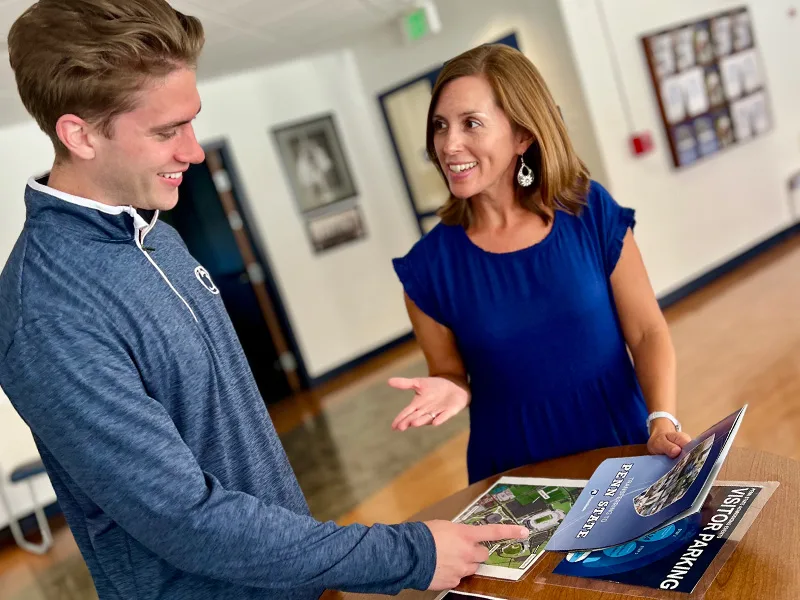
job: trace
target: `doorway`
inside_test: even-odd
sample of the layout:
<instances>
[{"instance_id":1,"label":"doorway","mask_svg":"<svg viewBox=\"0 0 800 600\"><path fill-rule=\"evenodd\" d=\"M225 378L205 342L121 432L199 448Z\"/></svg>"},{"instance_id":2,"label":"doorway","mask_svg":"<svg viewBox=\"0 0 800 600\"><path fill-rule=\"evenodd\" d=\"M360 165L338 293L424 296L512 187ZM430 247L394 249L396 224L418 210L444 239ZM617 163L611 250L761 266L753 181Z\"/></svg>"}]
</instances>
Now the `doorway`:
<instances>
[{"instance_id":1,"label":"doorway","mask_svg":"<svg viewBox=\"0 0 800 600\"><path fill-rule=\"evenodd\" d=\"M308 388L308 378L272 274L253 233L243 197L226 144L222 142L204 147L206 159L203 163L190 166L179 189L179 201L175 208L161 215L161 219L176 229L186 244L189 251L208 271L215 283L237 334L261 394L267 404L272 404Z\"/></svg>"}]
</instances>

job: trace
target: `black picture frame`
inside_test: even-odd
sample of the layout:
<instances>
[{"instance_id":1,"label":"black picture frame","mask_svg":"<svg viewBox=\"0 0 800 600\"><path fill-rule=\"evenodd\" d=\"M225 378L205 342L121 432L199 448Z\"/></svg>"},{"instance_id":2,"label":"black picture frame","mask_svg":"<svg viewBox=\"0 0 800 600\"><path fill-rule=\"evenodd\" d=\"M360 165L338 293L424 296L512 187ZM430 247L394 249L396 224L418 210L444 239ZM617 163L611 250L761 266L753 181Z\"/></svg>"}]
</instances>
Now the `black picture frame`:
<instances>
[{"instance_id":1,"label":"black picture frame","mask_svg":"<svg viewBox=\"0 0 800 600\"><path fill-rule=\"evenodd\" d=\"M347 155L333 113L327 113L302 120L288 123L272 129L272 133L288 180L297 205L301 214L315 213L341 201L356 196L358 192Z\"/></svg>"}]
</instances>

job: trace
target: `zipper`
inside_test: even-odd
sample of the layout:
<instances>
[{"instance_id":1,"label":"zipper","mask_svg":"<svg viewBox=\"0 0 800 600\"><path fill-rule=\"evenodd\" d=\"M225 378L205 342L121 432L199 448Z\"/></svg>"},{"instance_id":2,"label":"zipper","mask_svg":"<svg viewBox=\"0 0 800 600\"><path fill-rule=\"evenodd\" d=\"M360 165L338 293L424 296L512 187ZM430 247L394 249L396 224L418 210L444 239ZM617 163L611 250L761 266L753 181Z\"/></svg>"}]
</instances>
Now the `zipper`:
<instances>
[{"instance_id":1,"label":"zipper","mask_svg":"<svg viewBox=\"0 0 800 600\"><path fill-rule=\"evenodd\" d=\"M151 223L147 224L132 208L135 227L135 241L136 245L152 265L159 273L163 279L168 285L173 292L183 303L190 312L196 323L199 323L196 315L188 303L184 298L176 289L162 270L143 247L144 238L149 231L153 228L159 213L157 210Z\"/></svg>"}]
</instances>

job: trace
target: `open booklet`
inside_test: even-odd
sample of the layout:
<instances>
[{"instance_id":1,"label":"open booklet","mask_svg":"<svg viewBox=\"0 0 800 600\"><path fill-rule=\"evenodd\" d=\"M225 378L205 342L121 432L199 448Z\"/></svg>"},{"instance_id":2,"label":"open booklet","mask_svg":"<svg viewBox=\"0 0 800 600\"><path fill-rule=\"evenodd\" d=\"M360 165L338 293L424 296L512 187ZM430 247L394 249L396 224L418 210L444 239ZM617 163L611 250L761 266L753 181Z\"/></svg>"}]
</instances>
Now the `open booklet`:
<instances>
[{"instance_id":1,"label":"open booklet","mask_svg":"<svg viewBox=\"0 0 800 600\"><path fill-rule=\"evenodd\" d=\"M568 513L550 538L545 550L567 552L596 550L618 546L634 540L671 524L700 510L730 449L746 409L746 405L691 441L674 460L664 456L652 455L604 460L596 470Z\"/></svg>"},{"instance_id":2,"label":"open booklet","mask_svg":"<svg viewBox=\"0 0 800 600\"><path fill-rule=\"evenodd\" d=\"M519 580L544 552L546 544L564 517L571 509L586 483L586 480L554 479L503 476L483 494L476 499L455 518L454 522L474 525L497 524L495 523L523 525L531 532L526 540L503 540L484 543L490 554L489 559L478 567L477 575L510 580Z\"/></svg>"}]
</instances>

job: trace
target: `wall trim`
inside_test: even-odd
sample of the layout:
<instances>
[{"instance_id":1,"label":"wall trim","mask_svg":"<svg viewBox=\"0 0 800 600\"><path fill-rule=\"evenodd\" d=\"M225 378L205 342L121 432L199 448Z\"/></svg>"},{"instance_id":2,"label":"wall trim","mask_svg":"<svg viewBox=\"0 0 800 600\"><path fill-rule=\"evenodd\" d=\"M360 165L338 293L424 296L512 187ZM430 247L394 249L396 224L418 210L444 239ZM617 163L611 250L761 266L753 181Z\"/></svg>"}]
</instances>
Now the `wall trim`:
<instances>
[{"instance_id":1,"label":"wall trim","mask_svg":"<svg viewBox=\"0 0 800 600\"><path fill-rule=\"evenodd\" d=\"M412 331L394 339L374 349L316 377L311 379L311 389L315 388L354 368L359 366L387 351L415 339L413 331Z\"/></svg>"},{"instance_id":2,"label":"wall trim","mask_svg":"<svg viewBox=\"0 0 800 600\"><path fill-rule=\"evenodd\" d=\"M662 310L673 305L727 274L731 272L770 249L800 233L800 221L742 252L720 265L710 270L673 291L666 294L659 298L658 302Z\"/></svg>"}]
</instances>

